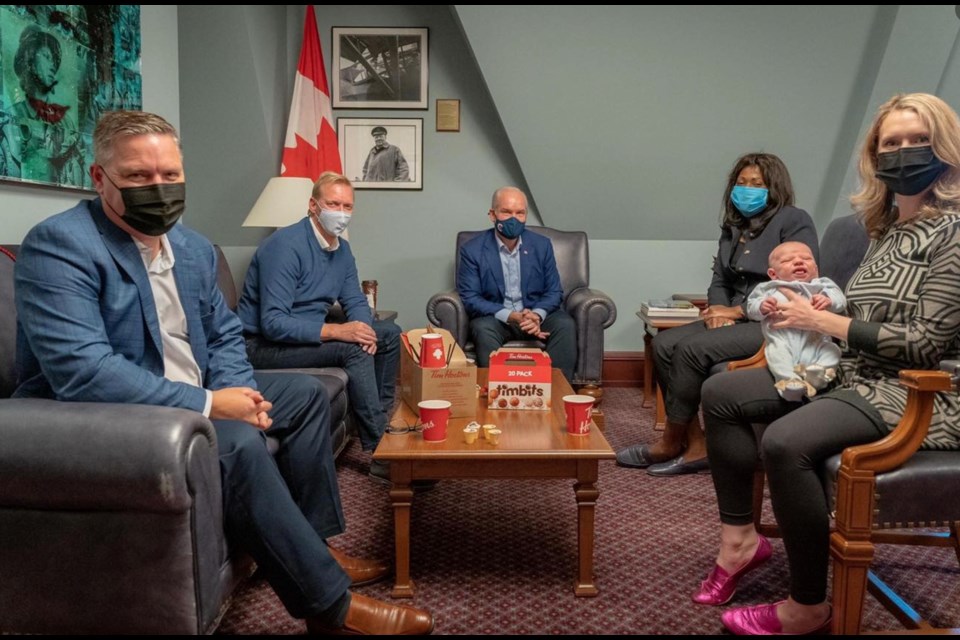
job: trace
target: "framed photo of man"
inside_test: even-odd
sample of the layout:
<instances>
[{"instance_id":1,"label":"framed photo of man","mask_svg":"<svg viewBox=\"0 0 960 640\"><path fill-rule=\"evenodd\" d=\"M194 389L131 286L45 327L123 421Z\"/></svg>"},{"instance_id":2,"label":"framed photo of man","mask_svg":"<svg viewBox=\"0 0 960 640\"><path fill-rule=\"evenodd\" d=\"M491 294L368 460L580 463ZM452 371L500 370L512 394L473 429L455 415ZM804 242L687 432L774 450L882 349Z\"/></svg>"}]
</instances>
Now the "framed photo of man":
<instances>
[{"instance_id":1,"label":"framed photo of man","mask_svg":"<svg viewBox=\"0 0 960 640\"><path fill-rule=\"evenodd\" d=\"M428 109L428 28L385 28L333 27L333 108L409 109Z\"/></svg>"},{"instance_id":2,"label":"framed photo of man","mask_svg":"<svg viewBox=\"0 0 960 640\"><path fill-rule=\"evenodd\" d=\"M350 179L356 189L398 189L419 190L423 188L422 170L423 166L423 118L337 118L338 139L344 174Z\"/></svg>"}]
</instances>

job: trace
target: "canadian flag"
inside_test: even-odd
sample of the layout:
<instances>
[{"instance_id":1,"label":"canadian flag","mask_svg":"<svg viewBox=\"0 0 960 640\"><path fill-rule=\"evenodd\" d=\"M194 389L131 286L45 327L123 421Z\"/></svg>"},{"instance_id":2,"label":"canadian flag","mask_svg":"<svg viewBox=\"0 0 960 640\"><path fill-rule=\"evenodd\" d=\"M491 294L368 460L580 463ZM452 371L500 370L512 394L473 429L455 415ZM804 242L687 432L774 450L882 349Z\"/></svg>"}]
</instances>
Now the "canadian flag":
<instances>
[{"instance_id":1,"label":"canadian flag","mask_svg":"<svg viewBox=\"0 0 960 640\"><path fill-rule=\"evenodd\" d=\"M307 5L302 48L298 66L283 152L281 171L282 177L307 177L315 182L323 171L342 172L336 132L333 127L330 97L313 5Z\"/></svg>"}]
</instances>

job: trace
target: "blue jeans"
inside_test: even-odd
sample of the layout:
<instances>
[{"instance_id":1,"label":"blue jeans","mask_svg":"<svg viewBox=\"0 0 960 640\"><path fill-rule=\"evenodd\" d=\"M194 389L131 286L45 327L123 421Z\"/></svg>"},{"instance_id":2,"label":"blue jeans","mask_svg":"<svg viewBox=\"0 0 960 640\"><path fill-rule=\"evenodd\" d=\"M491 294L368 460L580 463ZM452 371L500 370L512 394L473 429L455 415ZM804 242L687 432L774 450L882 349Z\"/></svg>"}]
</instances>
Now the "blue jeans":
<instances>
[{"instance_id":1,"label":"blue jeans","mask_svg":"<svg viewBox=\"0 0 960 640\"><path fill-rule=\"evenodd\" d=\"M577 354L575 322L566 311L559 309L547 315L541 326L541 330L550 334L546 341L546 351L550 356L553 367L560 369L568 381L572 383ZM489 367L489 354L511 340L534 340L534 337L512 324L505 324L493 316L481 316L470 321L470 330L476 350L477 366L484 368Z\"/></svg>"},{"instance_id":2,"label":"blue jeans","mask_svg":"<svg viewBox=\"0 0 960 640\"><path fill-rule=\"evenodd\" d=\"M349 379L347 389L350 404L358 420L359 436L364 450L373 450L384 433L395 398L397 370L400 353L400 327L391 321L374 321L372 326L378 338L377 352L374 357L365 353L359 344L335 341L330 341L318 344L291 344L271 342L260 336L247 336L246 345L248 356L255 369L267 369L338 367L345 369Z\"/></svg>"}]
</instances>

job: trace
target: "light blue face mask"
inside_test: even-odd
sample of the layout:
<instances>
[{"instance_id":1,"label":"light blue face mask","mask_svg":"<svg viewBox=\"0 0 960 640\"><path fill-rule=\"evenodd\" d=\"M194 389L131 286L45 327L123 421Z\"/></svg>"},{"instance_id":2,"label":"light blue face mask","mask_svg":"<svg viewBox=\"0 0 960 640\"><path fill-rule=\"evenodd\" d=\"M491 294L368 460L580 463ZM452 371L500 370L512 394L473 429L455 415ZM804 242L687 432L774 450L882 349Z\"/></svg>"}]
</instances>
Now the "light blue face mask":
<instances>
[{"instance_id":1,"label":"light blue face mask","mask_svg":"<svg viewBox=\"0 0 960 640\"><path fill-rule=\"evenodd\" d=\"M343 211L329 210L321 208L318 215L318 219L322 227L331 235L338 237L346 230L350 222L351 214Z\"/></svg>"},{"instance_id":2,"label":"light blue face mask","mask_svg":"<svg viewBox=\"0 0 960 640\"><path fill-rule=\"evenodd\" d=\"M511 240L519 237L524 230L526 224L515 217L510 217L503 221L495 220L495 227L503 237Z\"/></svg>"},{"instance_id":3,"label":"light blue face mask","mask_svg":"<svg viewBox=\"0 0 960 640\"><path fill-rule=\"evenodd\" d=\"M751 217L762 211L766 208L768 199L768 189L764 188L757 188L738 185L733 188L730 198L732 202L744 217Z\"/></svg>"}]
</instances>

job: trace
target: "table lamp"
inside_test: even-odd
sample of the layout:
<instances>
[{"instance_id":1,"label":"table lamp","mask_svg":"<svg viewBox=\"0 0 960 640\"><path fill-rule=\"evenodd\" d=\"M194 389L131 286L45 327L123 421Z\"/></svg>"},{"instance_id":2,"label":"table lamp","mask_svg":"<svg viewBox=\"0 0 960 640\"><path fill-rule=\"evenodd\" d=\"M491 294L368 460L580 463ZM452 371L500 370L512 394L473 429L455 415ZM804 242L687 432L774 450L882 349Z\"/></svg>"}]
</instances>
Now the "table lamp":
<instances>
[{"instance_id":1,"label":"table lamp","mask_svg":"<svg viewBox=\"0 0 960 640\"><path fill-rule=\"evenodd\" d=\"M288 226L302 219L307 213L309 200L312 195L313 181L304 177L275 177L270 179L243 223L243 227L273 227L278 228Z\"/></svg>"}]
</instances>

